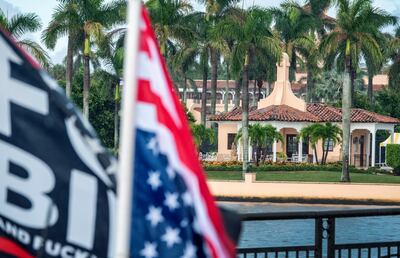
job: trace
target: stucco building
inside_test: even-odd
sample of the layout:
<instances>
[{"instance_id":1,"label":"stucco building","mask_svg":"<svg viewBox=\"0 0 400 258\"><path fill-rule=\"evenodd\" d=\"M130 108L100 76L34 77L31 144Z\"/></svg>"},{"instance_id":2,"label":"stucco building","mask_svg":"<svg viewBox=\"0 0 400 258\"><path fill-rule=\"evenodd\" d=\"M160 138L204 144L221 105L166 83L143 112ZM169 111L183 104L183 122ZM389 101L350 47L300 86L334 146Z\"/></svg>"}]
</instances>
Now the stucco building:
<instances>
[{"instance_id":1,"label":"stucco building","mask_svg":"<svg viewBox=\"0 0 400 258\"><path fill-rule=\"evenodd\" d=\"M341 109L318 103L307 103L293 93L289 78L289 57L284 53L281 63L277 67L277 80L272 91L267 97L262 99L249 110L249 123L269 124L278 129L284 138L284 143L276 142L267 148L271 160L275 162L282 156L286 156L288 160L296 162L315 162L313 151L306 140L298 139L299 130L310 124L329 122L335 123L341 126L342 116ZM351 164L360 167L375 166L377 159L376 155L379 144L376 140L377 131L384 130L393 134L395 125L400 123L400 120L361 109L351 109L351 142L350 146ZM242 125L242 114L240 106L210 117L209 120L218 124L218 152L217 159L222 160L229 160L237 157L241 159L241 147L237 146L236 150L232 150L234 138ZM341 161L341 145L334 146L327 142L329 150L328 162ZM322 157L322 143L319 142L317 148L317 156ZM249 157L254 155L250 146Z\"/></svg>"}]
</instances>

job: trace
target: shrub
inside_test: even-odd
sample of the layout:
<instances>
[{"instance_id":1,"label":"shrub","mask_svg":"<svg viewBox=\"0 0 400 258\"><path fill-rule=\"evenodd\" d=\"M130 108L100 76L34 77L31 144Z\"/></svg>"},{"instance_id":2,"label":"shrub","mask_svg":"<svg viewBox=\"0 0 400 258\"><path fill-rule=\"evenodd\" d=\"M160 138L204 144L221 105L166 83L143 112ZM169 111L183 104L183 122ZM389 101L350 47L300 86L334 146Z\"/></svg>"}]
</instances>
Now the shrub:
<instances>
[{"instance_id":1,"label":"shrub","mask_svg":"<svg viewBox=\"0 0 400 258\"><path fill-rule=\"evenodd\" d=\"M267 162L257 167L257 166L252 165L249 170L253 172L260 172L283 171L341 171L342 167L340 162L323 165L312 164L306 163L297 163L281 162L273 163ZM242 162L235 161L221 162L213 161L215 162L202 162L204 170L209 171L242 171ZM350 167L350 172L361 172L365 173L365 171L356 169L355 167Z\"/></svg>"},{"instance_id":2,"label":"shrub","mask_svg":"<svg viewBox=\"0 0 400 258\"><path fill-rule=\"evenodd\" d=\"M386 152L387 150L387 164L392 167L393 167L394 171L394 172L396 175L400 175L400 145L390 144L388 144L387 147Z\"/></svg>"}]
</instances>

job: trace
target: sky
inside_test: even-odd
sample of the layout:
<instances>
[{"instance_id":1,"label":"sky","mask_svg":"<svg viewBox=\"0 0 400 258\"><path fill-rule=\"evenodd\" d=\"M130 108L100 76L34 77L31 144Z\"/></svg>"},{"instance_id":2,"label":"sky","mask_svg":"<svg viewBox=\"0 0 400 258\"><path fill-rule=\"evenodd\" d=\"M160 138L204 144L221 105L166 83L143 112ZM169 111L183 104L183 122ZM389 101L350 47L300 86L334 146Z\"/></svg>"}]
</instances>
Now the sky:
<instances>
[{"instance_id":1,"label":"sky","mask_svg":"<svg viewBox=\"0 0 400 258\"><path fill-rule=\"evenodd\" d=\"M57 5L57 0L0 0L0 9L9 16L19 13L34 12L40 17L44 29L50 21L53 10ZM374 5L389 12L394 15L398 16L400 19L400 0L375 0ZM66 39L60 39L54 50L47 50L54 64L61 63L66 55ZM282 0L243 0L242 4L246 7L256 5L266 7L273 6L277 6L284 1ZM38 42L40 41L40 32L26 36ZM191 2L197 10L202 10L202 6L197 3L198 1L191 0ZM333 8L329 11L329 15L334 16L335 11ZM387 28L386 31L391 31L393 28ZM303 2L303 0L298 1Z\"/></svg>"}]
</instances>

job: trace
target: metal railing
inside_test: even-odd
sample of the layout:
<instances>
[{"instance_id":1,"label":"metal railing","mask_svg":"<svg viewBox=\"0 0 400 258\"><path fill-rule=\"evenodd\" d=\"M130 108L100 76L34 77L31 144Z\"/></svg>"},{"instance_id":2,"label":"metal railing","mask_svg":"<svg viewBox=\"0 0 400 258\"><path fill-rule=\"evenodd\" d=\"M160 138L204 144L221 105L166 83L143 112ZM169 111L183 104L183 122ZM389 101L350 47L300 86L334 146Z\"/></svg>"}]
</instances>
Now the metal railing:
<instances>
[{"instance_id":1,"label":"metal railing","mask_svg":"<svg viewBox=\"0 0 400 258\"><path fill-rule=\"evenodd\" d=\"M268 258L272 257L277 258L291 258L310 257L321 258L325 257L330 258L352 258L369 258L400 257L400 231L398 241L388 242L376 242L360 243L338 244L335 242L336 236L335 224L337 218L374 217L400 215L400 208L386 208L382 209L339 210L329 211L301 212L285 212L263 213L249 213L240 215L243 221L299 220L297 219L310 220L315 220L315 226L313 229L315 236L313 245L274 247L246 248L237 248L238 257L249 258Z\"/></svg>"}]
</instances>

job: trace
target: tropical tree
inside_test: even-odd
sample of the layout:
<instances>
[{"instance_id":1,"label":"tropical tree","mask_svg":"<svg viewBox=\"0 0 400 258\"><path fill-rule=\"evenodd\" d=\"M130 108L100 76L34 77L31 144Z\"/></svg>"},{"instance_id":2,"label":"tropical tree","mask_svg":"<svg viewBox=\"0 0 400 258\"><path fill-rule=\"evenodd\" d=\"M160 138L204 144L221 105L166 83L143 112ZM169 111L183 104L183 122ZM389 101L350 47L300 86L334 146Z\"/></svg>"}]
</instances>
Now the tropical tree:
<instances>
[{"instance_id":1,"label":"tropical tree","mask_svg":"<svg viewBox=\"0 0 400 258\"><path fill-rule=\"evenodd\" d=\"M398 27L395 32L395 35L389 41L387 49L385 53L388 58L390 59L391 63L388 73L389 79L389 87L392 89L398 90L400 89L399 84L400 86L400 27Z\"/></svg>"},{"instance_id":2,"label":"tropical tree","mask_svg":"<svg viewBox=\"0 0 400 258\"><path fill-rule=\"evenodd\" d=\"M66 94L69 98L71 95L72 88L73 68L73 61L74 53L76 53L80 46L80 42L84 39L78 37L82 35L80 35L80 19L78 11L78 5L73 1L68 2L61 2L55 9L52 15L52 19L49 24L42 33L42 40L46 46L50 49L54 49L58 40L65 36L68 36L67 43L66 68L65 80L66 82Z\"/></svg>"},{"instance_id":3,"label":"tropical tree","mask_svg":"<svg viewBox=\"0 0 400 258\"><path fill-rule=\"evenodd\" d=\"M100 48L97 54L100 56L103 61L104 65L106 69L102 70L103 73L107 74L110 79L110 83L109 88L114 91L114 150L116 154L118 149L119 143L119 121L120 119L119 114L121 99L121 79L123 76L124 52L124 42L125 34L112 31L105 37L99 46ZM115 36L119 36L115 42L112 41Z\"/></svg>"},{"instance_id":4,"label":"tropical tree","mask_svg":"<svg viewBox=\"0 0 400 258\"><path fill-rule=\"evenodd\" d=\"M297 47L297 52L301 55L302 59L304 59L307 72L306 100L307 102L311 102L313 100L315 93L315 86L317 79L321 72L321 68L319 66L321 62L321 56L319 50L319 46L316 38L314 34L312 34L305 37L309 40L305 40L302 42L304 43Z\"/></svg>"},{"instance_id":5,"label":"tropical tree","mask_svg":"<svg viewBox=\"0 0 400 258\"><path fill-rule=\"evenodd\" d=\"M191 42L180 46L174 56L172 61L174 74L183 79L182 87L183 91L183 101L186 105L187 97L187 92L188 86L193 86L194 91L197 93L197 87L195 87L194 82L191 78L188 78L188 73L191 68L197 66L198 49L195 47L199 44Z\"/></svg>"},{"instance_id":6,"label":"tropical tree","mask_svg":"<svg viewBox=\"0 0 400 258\"><path fill-rule=\"evenodd\" d=\"M193 8L187 1L179 0L150 0L146 2L146 7L148 8L152 23L160 48L161 53L167 61L169 56L176 52L176 42L184 43L193 39L193 31L189 25L191 22L192 17L189 15Z\"/></svg>"},{"instance_id":7,"label":"tropical tree","mask_svg":"<svg viewBox=\"0 0 400 258\"><path fill-rule=\"evenodd\" d=\"M232 53L232 70L237 72L241 70L242 76L242 107L243 161L243 172L247 172L248 168L248 157L249 139L248 132L249 98L248 94L249 74L250 65L257 56L261 56L268 59L271 55L276 60L280 59L281 51L279 44L279 40L271 30L272 17L270 13L261 8L254 7L247 10L236 9L233 14L227 17L217 25L217 30L222 37L227 38L232 37L235 43Z\"/></svg>"},{"instance_id":8,"label":"tropical tree","mask_svg":"<svg viewBox=\"0 0 400 258\"><path fill-rule=\"evenodd\" d=\"M233 5L239 1L237 0L197 0L202 3L205 4L206 10L204 18L205 18L205 23L209 30L213 30L218 22L229 16ZM220 57L221 53L218 48L212 44L210 44L209 49L209 55L211 67L211 114L215 114L216 110L216 94L217 84L218 70L218 66L220 62ZM208 37L209 41L213 42L217 41L220 36L213 33L214 37Z\"/></svg>"},{"instance_id":9,"label":"tropical tree","mask_svg":"<svg viewBox=\"0 0 400 258\"><path fill-rule=\"evenodd\" d=\"M32 13L21 14L17 14L11 17L7 17L7 16L0 8L0 27L11 33L15 38L17 43L33 55L40 64L46 68L50 67L49 57L45 50L37 43L31 40L23 37L26 34L35 32L41 29L41 23L40 19L36 14Z\"/></svg>"},{"instance_id":10,"label":"tropical tree","mask_svg":"<svg viewBox=\"0 0 400 258\"><path fill-rule=\"evenodd\" d=\"M329 151L329 146L332 142L333 146L334 146L341 142L341 137L342 131L339 126L328 122L329 123L322 124L316 123L318 124L312 124L306 127L302 128L299 135L300 138L307 139L311 145L313 149L316 162L322 164L326 164ZM317 145L320 140L322 143L322 155L320 163L318 159L317 149Z\"/></svg>"},{"instance_id":11,"label":"tropical tree","mask_svg":"<svg viewBox=\"0 0 400 258\"><path fill-rule=\"evenodd\" d=\"M335 0L306 0L306 5L302 7L302 10L307 14L313 19L313 26L315 31L318 34L319 38L326 34L327 32L333 28L335 23L335 19L327 15L327 12L329 8Z\"/></svg>"},{"instance_id":12,"label":"tropical tree","mask_svg":"<svg viewBox=\"0 0 400 258\"><path fill-rule=\"evenodd\" d=\"M206 141L212 144L215 142L215 132L214 130L210 128L206 128L204 125L200 124L195 124L193 123L191 124L192 134L194 138L194 141L199 150L205 141L206 143Z\"/></svg>"},{"instance_id":13,"label":"tropical tree","mask_svg":"<svg viewBox=\"0 0 400 258\"><path fill-rule=\"evenodd\" d=\"M312 39L308 35L310 31L314 28L314 24L315 20L311 15L303 10L302 6L294 2L284 2L281 6L281 8L271 8L270 11L274 18L275 23L274 27L278 32L282 41L284 50L289 56L290 60L289 79L292 82L296 80L295 76L297 65L297 52L298 48L303 46L307 44L308 45L313 43Z\"/></svg>"},{"instance_id":14,"label":"tropical tree","mask_svg":"<svg viewBox=\"0 0 400 258\"><path fill-rule=\"evenodd\" d=\"M250 144L255 148L256 166L259 166L261 159L262 149L272 145L274 142L278 141L283 142L283 137L279 131L271 125L262 125L258 123L249 125L249 136ZM243 137L243 131L241 128L236 136L235 141L240 141Z\"/></svg>"},{"instance_id":15,"label":"tropical tree","mask_svg":"<svg viewBox=\"0 0 400 258\"><path fill-rule=\"evenodd\" d=\"M343 162L342 181L350 181L349 172L349 156L350 122L350 110L352 103L352 97L354 90L354 83L356 72L361 56L368 57L369 60L374 60L381 63L382 57L382 53L377 40L377 36L383 26L396 23L395 17L380 9L372 6L372 0L338 0L337 21L333 30L323 37L320 46L321 51L325 56L326 63L328 67L336 60L337 66L340 70L345 71L344 78L342 107L343 121Z\"/></svg>"}]
</instances>

